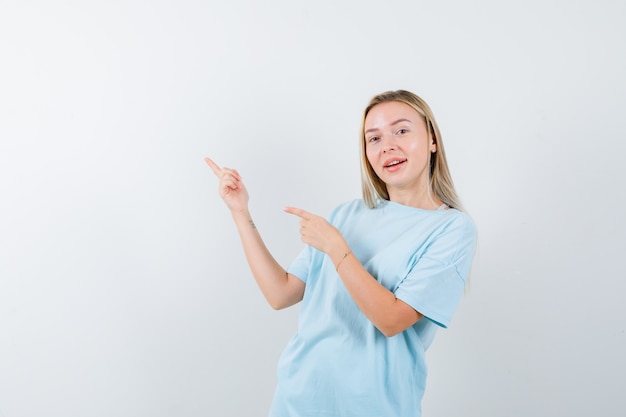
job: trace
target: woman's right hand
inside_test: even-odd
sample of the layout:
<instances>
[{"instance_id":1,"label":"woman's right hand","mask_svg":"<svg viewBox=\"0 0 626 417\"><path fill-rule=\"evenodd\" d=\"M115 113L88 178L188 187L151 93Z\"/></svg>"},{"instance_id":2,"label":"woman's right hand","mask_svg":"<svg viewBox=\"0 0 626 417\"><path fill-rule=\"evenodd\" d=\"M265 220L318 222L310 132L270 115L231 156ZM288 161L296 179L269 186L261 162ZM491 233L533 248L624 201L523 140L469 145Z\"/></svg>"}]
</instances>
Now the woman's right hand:
<instances>
[{"instance_id":1,"label":"woman's right hand","mask_svg":"<svg viewBox=\"0 0 626 417\"><path fill-rule=\"evenodd\" d=\"M246 188L241 179L241 177L236 170L222 167L221 169L214 161L207 157L206 156L205 161L207 163L219 180L219 194L224 201L231 212L244 212L248 207L249 196Z\"/></svg>"}]
</instances>

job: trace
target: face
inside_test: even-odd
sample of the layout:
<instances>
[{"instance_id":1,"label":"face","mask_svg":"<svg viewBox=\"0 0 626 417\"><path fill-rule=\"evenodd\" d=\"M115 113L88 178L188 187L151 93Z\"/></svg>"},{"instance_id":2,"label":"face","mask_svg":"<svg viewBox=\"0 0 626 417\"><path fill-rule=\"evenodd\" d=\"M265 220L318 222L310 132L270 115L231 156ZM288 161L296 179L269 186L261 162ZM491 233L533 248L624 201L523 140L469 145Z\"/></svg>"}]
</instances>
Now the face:
<instances>
[{"instance_id":1,"label":"face","mask_svg":"<svg viewBox=\"0 0 626 417\"><path fill-rule=\"evenodd\" d=\"M425 190L429 189L429 160L431 152L436 149L436 145L429 140L426 124L423 117L415 110L405 103L393 101L379 104L373 107L366 116L364 127L365 149L367 158L374 171L382 181L386 184L390 199L395 202L402 198L402 193L409 195L421 194Z\"/></svg>"}]
</instances>

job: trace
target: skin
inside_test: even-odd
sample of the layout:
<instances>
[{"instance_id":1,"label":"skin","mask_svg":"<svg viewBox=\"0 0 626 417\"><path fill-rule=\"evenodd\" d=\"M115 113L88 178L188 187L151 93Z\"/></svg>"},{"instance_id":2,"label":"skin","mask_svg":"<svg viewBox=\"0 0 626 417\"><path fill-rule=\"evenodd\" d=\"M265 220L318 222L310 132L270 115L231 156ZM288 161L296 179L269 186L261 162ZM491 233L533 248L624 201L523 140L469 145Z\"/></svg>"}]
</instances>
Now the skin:
<instances>
[{"instance_id":1,"label":"skin","mask_svg":"<svg viewBox=\"0 0 626 417\"><path fill-rule=\"evenodd\" d=\"M423 117L410 106L401 102L384 102L372 108L365 119L364 130L366 156L376 175L386 184L390 200L401 204L424 209L435 209L443 203L433 194L430 184L429 170L430 154L436 150L436 145L428 136L426 125ZM389 165L394 161L400 162L396 165Z\"/></svg>"},{"instance_id":2,"label":"skin","mask_svg":"<svg viewBox=\"0 0 626 417\"><path fill-rule=\"evenodd\" d=\"M219 193L229 209L236 225L248 264L258 285L271 307L275 309L280 309L288 307L302 300L305 285L300 279L286 272L276 261L268 250L255 226L248 208L249 195L240 175L235 169L221 168L209 158L204 159L219 180Z\"/></svg>"},{"instance_id":3,"label":"skin","mask_svg":"<svg viewBox=\"0 0 626 417\"><path fill-rule=\"evenodd\" d=\"M429 153L437 146L429 141L425 124L422 117L408 105L398 102L387 102L378 105L371 109L365 121L366 155L375 172L387 185L391 201L423 209L436 209L442 203L433 194L429 184ZM324 252L333 262L341 279L357 305L366 316L384 335L391 337L407 329L424 316L396 297L370 274L353 254L340 232L323 218L296 207L285 207L285 212L300 217L300 233L302 242ZM269 304L276 309L288 307L302 300L306 285L278 264L266 247L252 220L248 207L249 195L237 170L220 167L208 157L204 159L219 180L219 193L229 209L237 228L247 260L256 281ZM400 161L398 165L390 166L389 161Z\"/></svg>"}]
</instances>

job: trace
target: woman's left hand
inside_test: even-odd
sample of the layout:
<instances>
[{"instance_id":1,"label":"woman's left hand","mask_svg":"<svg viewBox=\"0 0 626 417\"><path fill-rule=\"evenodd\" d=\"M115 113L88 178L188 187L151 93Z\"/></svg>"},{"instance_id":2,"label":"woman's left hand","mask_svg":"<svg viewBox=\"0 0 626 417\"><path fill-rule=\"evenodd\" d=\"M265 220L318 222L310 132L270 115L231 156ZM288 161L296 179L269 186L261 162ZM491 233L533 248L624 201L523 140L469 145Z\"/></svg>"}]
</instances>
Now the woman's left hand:
<instances>
[{"instance_id":1,"label":"woman's left hand","mask_svg":"<svg viewBox=\"0 0 626 417\"><path fill-rule=\"evenodd\" d=\"M300 217L300 228L301 240L314 248L330 255L331 250L334 248L348 247L340 232L325 219L301 209L292 207L286 207L283 211Z\"/></svg>"}]
</instances>

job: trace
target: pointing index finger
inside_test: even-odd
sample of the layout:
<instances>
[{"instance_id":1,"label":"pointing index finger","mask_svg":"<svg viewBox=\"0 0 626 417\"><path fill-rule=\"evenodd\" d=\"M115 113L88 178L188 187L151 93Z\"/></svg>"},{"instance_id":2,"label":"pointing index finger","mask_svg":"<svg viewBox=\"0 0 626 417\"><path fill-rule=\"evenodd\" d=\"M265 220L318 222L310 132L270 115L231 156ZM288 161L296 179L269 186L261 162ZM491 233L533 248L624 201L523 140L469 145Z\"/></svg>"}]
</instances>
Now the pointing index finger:
<instances>
[{"instance_id":1,"label":"pointing index finger","mask_svg":"<svg viewBox=\"0 0 626 417\"><path fill-rule=\"evenodd\" d=\"M295 215L301 218L306 220L310 219L311 215L311 214L304 210L298 208L286 206L284 209L285 212Z\"/></svg>"},{"instance_id":2,"label":"pointing index finger","mask_svg":"<svg viewBox=\"0 0 626 417\"><path fill-rule=\"evenodd\" d=\"M205 157L204 159L208 166L209 166L216 176L220 177L221 173L221 168L213 161L208 157Z\"/></svg>"}]
</instances>

